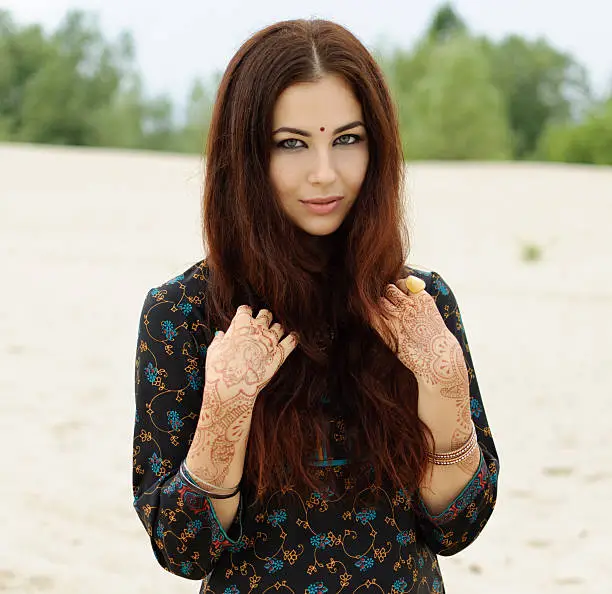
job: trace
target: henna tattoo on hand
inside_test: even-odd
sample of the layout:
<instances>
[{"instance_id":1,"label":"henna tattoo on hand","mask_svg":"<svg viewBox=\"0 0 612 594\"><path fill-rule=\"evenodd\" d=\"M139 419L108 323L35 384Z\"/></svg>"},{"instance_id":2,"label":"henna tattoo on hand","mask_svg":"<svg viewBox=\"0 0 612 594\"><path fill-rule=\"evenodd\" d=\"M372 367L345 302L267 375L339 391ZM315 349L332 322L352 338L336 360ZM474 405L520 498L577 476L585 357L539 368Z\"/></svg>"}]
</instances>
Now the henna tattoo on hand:
<instances>
[{"instance_id":1,"label":"henna tattoo on hand","mask_svg":"<svg viewBox=\"0 0 612 594\"><path fill-rule=\"evenodd\" d=\"M415 295L407 295L393 285L388 286L383 304L391 329L398 342L397 355L401 362L412 371L417 379L427 385L438 387L443 396L453 399L463 398L469 388L469 378L462 349L456 338L445 325L433 299L427 292L423 291Z\"/></svg>"},{"instance_id":2,"label":"henna tattoo on hand","mask_svg":"<svg viewBox=\"0 0 612 594\"><path fill-rule=\"evenodd\" d=\"M443 448L453 450L463 446L471 435L471 418L468 370L462 348L457 339L447 327L432 297L424 290L414 294L407 294L394 285L389 285L382 303L388 326L397 342L396 354L400 361L414 373L419 387L419 415L443 444ZM478 448L474 454L459 464L461 469L470 474L473 470L475 456L480 456ZM385 341L385 335L379 322L375 321L374 326Z\"/></svg>"},{"instance_id":3,"label":"henna tattoo on hand","mask_svg":"<svg viewBox=\"0 0 612 594\"><path fill-rule=\"evenodd\" d=\"M261 310L256 318L252 318L252 309L247 306L240 306L227 332L216 337L207 350L205 387L200 415L188 456L190 468L200 477L215 484L222 484L236 455L237 444L242 441L246 442L253 408L258 394L278 370L297 344L297 339L294 333L281 340L283 333L282 327L277 323L270 327L272 315L268 310Z\"/></svg>"}]
</instances>

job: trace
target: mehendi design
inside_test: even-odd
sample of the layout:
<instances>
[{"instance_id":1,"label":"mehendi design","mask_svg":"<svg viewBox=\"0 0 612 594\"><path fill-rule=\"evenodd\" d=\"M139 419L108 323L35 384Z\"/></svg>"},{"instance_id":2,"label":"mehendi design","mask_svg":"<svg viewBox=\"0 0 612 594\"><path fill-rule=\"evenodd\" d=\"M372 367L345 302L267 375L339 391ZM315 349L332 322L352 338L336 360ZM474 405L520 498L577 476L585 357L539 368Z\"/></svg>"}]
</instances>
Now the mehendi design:
<instances>
[{"instance_id":1,"label":"mehendi design","mask_svg":"<svg viewBox=\"0 0 612 594\"><path fill-rule=\"evenodd\" d=\"M403 300L394 308L395 318L393 326L399 341L397 356L415 375L421 381L432 386L439 386L441 395L451 398L461 398L467 394L469 384L467 370L460 345L444 323L431 296L424 291L415 296L402 294L396 287L389 295L392 299Z\"/></svg>"},{"instance_id":2,"label":"mehendi design","mask_svg":"<svg viewBox=\"0 0 612 594\"><path fill-rule=\"evenodd\" d=\"M424 290L416 294L406 294L393 284L386 288L383 305L388 317L388 322L398 343L396 354L400 361L414 373L419 386L419 413L422 419L438 436L446 434L445 443L450 443L450 450L457 449L466 443L471 433L471 420L468 370L461 346L457 339L447 327L432 297ZM472 474L474 465L474 460L472 455L457 466ZM454 409L446 409L454 404Z\"/></svg>"},{"instance_id":3,"label":"mehendi design","mask_svg":"<svg viewBox=\"0 0 612 594\"><path fill-rule=\"evenodd\" d=\"M189 455L190 467L196 475L215 484L221 484L226 477L235 454L236 443L247 438L251 415L258 394L278 370L296 344L293 335L278 343L283 330L277 323L273 329L268 328L274 316L267 310L261 310L254 319L250 307L242 305L238 309L226 334L215 338L208 349L206 363L206 379L200 416Z\"/></svg>"}]
</instances>

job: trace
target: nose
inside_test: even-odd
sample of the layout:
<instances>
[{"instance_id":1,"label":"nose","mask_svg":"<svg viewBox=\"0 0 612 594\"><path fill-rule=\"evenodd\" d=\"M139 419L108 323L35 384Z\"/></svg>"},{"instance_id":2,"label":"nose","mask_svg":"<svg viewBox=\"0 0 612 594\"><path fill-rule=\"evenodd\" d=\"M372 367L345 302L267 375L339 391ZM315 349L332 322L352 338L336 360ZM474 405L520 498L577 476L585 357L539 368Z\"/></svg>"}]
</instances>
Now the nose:
<instances>
[{"instance_id":1,"label":"nose","mask_svg":"<svg viewBox=\"0 0 612 594\"><path fill-rule=\"evenodd\" d=\"M329 184L335 181L337 176L333 161L330 152L325 150L323 150L316 153L314 165L309 175L309 183L324 185Z\"/></svg>"}]
</instances>

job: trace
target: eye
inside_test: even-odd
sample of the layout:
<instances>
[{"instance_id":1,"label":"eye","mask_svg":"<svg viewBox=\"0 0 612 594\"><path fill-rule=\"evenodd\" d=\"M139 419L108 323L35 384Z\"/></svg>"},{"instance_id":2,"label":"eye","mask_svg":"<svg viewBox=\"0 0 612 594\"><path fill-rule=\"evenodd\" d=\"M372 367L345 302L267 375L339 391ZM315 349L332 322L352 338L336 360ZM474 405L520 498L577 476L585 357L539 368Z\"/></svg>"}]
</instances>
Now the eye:
<instances>
[{"instance_id":1,"label":"eye","mask_svg":"<svg viewBox=\"0 0 612 594\"><path fill-rule=\"evenodd\" d=\"M276 146L279 148L283 148L285 149L292 150L299 147L291 146L287 146L286 143L293 142L303 142L299 140L294 138L290 138L279 142Z\"/></svg>"},{"instance_id":2,"label":"eye","mask_svg":"<svg viewBox=\"0 0 612 594\"><path fill-rule=\"evenodd\" d=\"M349 145L350 144L355 144L359 143L362 139L363 138L359 135L355 134L345 134L337 138L337 140L339 140L345 138L353 138L355 142L340 142L339 144Z\"/></svg>"},{"instance_id":3,"label":"eye","mask_svg":"<svg viewBox=\"0 0 612 594\"><path fill-rule=\"evenodd\" d=\"M356 144L362 141L363 139L360 135L356 134L345 134L335 139L337 140L336 144L345 145L351 145ZM301 147L294 145L288 145L287 143L303 143L303 141L294 138L290 138L279 142L276 146L279 148L289 150L294 150ZM342 139L346 140L349 139L353 139L354 142L342 141Z\"/></svg>"}]
</instances>

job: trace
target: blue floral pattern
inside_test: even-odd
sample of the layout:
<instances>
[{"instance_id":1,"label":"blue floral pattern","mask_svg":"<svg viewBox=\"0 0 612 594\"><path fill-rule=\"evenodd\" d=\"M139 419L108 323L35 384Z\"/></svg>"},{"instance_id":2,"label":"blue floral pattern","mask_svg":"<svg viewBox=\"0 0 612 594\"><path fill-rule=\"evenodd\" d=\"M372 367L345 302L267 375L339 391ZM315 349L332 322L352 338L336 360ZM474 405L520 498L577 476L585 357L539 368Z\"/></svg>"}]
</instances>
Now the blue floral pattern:
<instances>
[{"instance_id":1,"label":"blue floral pattern","mask_svg":"<svg viewBox=\"0 0 612 594\"><path fill-rule=\"evenodd\" d=\"M372 509L366 509L356 513L355 517L357 521L364 525L376 519L376 510Z\"/></svg>"},{"instance_id":2,"label":"blue floral pattern","mask_svg":"<svg viewBox=\"0 0 612 594\"><path fill-rule=\"evenodd\" d=\"M168 421L173 431L178 431L183 426L183 422L179 414L176 410L170 410L167 414Z\"/></svg>"},{"instance_id":3,"label":"blue floral pattern","mask_svg":"<svg viewBox=\"0 0 612 594\"><path fill-rule=\"evenodd\" d=\"M275 527L277 527L287 521L287 514L285 509L281 509L279 510L275 510L268 515L268 523Z\"/></svg>"},{"instance_id":4,"label":"blue floral pattern","mask_svg":"<svg viewBox=\"0 0 612 594\"><path fill-rule=\"evenodd\" d=\"M174 326L172 322L168 320L164 320L161 324L162 329L164 333L166 340L173 341L178 335L178 333Z\"/></svg>"},{"instance_id":5,"label":"blue floral pattern","mask_svg":"<svg viewBox=\"0 0 612 594\"><path fill-rule=\"evenodd\" d=\"M461 343L469 373L472 417L476 427L481 453L481 464L461 494L440 514L431 516L419 495L382 485L382 502L373 505L366 501L372 475L348 476L343 462L351 455L339 410L330 415L331 450L326 453L326 464L312 468L323 479L333 476L344 489L314 491L306 498L292 491L273 493L265 502L254 505L253 490L243 487L235 521L226 530L220 525L210 499L183 481L178 471L194 433L201 403L207 348L216 330L205 325L205 299L208 271L204 262L199 262L178 276L147 293L141 314L136 360L133 465L134 508L148 534L157 561L170 572L186 578L201 580L201 593L222 594L274 591L283 583L296 594L354 593L367 583L376 584L378 590L398 594L412 592L442 594L445 590L436 555L454 555L476 539L486 524L495 506L499 464L477 381L459 309L449 285L435 272L406 268L405 273L422 277L446 324ZM325 398L321 406L332 411L333 398Z\"/></svg>"},{"instance_id":6,"label":"blue floral pattern","mask_svg":"<svg viewBox=\"0 0 612 594\"><path fill-rule=\"evenodd\" d=\"M360 571L364 572L370 569L374 566L374 560L370 557L366 557L364 556L359 559L354 565L360 569Z\"/></svg>"},{"instance_id":7,"label":"blue floral pattern","mask_svg":"<svg viewBox=\"0 0 612 594\"><path fill-rule=\"evenodd\" d=\"M310 537L310 542L313 547L317 549L324 549L331 545L331 540L327 534L318 534Z\"/></svg>"}]
</instances>

